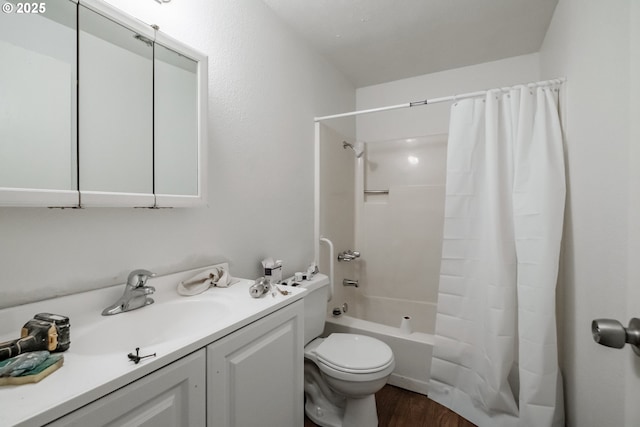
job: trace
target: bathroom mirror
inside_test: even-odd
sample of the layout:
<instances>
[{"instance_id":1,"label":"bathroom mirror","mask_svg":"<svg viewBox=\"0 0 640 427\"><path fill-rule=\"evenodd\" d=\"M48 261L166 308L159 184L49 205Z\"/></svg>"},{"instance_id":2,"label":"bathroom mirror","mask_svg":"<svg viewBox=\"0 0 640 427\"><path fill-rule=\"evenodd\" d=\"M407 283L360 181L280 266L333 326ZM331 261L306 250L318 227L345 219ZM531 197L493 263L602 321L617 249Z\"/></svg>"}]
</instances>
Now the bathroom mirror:
<instances>
[{"instance_id":1,"label":"bathroom mirror","mask_svg":"<svg viewBox=\"0 0 640 427\"><path fill-rule=\"evenodd\" d=\"M76 3L68 0L43 3L46 7L38 13L17 13L17 2L4 2L4 13L0 14L0 206L78 206L77 151L76 54Z\"/></svg>"},{"instance_id":2,"label":"bathroom mirror","mask_svg":"<svg viewBox=\"0 0 640 427\"><path fill-rule=\"evenodd\" d=\"M176 41L162 34L156 34L154 49L154 187L157 206L189 204L200 198L202 191L201 173L203 168L199 161L203 159L200 142L204 135L199 123L205 119L198 113L206 109L206 105L200 106L200 95L201 77L206 77L206 59L196 52Z\"/></svg>"},{"instance_id":3,"label":"bathroom mirror","mask_svg":"<svg viewBox=\"0 0 640 427\"><path fill-rule=\"evenodd\" d=\"M117 16L117 22L107 17L113 17L117 12L110 10L107 16L101 15L102 10L90 9L81 3L78 16L79 28L78 46L79 58L79 174L81 204L85 206L110 205L153 206L153 40L155 35L152 29L126 16Z\"/></svg>"},{"instance_id":4,"label":"bathroom mirror","mask_svg":"<svg viewBox=\"0 0 640 427\"><path fill-rule=\"evenodd\" d=\"M0 14L0 206L90 207L95 206L132 207L174 207L205 204L206 161L207 57L171 37L99 0L59 0L40 4L36 13L17 13L19 6L27 3L5 2L4 13Z\"/></svg>"}]
</instances>

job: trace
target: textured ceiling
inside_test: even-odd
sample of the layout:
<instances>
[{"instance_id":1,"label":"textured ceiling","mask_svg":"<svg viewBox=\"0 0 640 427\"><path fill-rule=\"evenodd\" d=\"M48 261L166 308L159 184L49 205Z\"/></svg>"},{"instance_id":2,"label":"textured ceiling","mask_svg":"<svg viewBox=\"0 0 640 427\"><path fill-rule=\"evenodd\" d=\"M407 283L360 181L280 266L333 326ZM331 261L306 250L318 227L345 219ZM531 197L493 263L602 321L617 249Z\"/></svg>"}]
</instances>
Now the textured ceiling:
<instances>
[{"instance_id":1,"label":"textured ceiling","mask_svg":"<svg viewBox=\"0 0 640 427\"><path fill-rule=\"evenodd\" d=\"M320 52L359 87L535 52L539 50L558 0L263 0L276 14Z\"/></svg>"}]
</instances>

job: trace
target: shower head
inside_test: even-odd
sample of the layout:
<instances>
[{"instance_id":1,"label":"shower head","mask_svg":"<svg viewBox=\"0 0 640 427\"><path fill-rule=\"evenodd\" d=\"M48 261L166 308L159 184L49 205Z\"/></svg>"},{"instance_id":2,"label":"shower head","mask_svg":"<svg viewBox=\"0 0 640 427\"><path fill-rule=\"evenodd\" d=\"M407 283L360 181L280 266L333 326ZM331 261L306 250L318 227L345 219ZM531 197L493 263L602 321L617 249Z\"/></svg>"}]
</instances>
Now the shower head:
<instances>
[{"instance_id":1,"label":"shower head","mask_svg":"<svg viewBox=\"0 0 640 427\"><path fill-rule=\"evenodd\" d=\"M354 151L356 158L361 158L364 153L364 143L360 142L356 142L355 144L348 143L350 142L343 141L343 149L350 148Z\"/></svg>"}]
</instances>

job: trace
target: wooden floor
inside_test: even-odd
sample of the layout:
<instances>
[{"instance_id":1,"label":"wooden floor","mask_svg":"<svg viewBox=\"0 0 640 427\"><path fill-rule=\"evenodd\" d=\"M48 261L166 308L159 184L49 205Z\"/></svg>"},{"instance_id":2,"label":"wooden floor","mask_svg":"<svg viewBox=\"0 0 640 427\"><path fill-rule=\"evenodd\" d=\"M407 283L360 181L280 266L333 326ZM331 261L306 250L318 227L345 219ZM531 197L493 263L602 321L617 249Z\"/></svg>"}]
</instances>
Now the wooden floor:
<instances>
[{"instance_id":1,"label":"wooden floor","mask_svg":"<svg viewBox=\"0 0 640 427\"><path fill-rule=\"evenodd\" d=\"M423 395L392 386L388 384L376 394L376 402L378 411L379 427L476 427L475 425L453 412L429 399ZM312 427L317 426L305 416L305 422L304 427Z\"/></svg>"}]
</instances>

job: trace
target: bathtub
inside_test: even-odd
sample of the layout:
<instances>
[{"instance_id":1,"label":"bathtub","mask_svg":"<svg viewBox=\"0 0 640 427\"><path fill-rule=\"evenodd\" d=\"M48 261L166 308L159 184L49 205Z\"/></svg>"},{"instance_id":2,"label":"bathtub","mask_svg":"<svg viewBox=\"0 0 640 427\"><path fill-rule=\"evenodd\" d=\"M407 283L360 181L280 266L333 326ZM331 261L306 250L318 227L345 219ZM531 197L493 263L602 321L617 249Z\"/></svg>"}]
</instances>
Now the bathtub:
<instances>
[{"instance_id":1,"label":"bathtub","mask_svg":"<svg viewBox=\"0 0 640 427\"><path fill-rule=\"evenodd\" d=\"M343 314L339 316L327 316L323 336L327 336L332 333L350 333L366 335L379 339L391 347L395 357L396 367L389 380L389 384L426 395L430 372L434 339L433 335L419 332L406 332L402 329L356 318Z\"/></svg>"}]
</instances>

